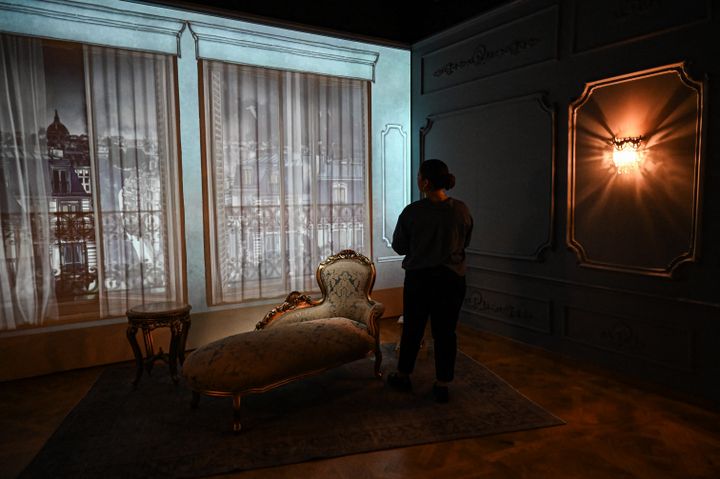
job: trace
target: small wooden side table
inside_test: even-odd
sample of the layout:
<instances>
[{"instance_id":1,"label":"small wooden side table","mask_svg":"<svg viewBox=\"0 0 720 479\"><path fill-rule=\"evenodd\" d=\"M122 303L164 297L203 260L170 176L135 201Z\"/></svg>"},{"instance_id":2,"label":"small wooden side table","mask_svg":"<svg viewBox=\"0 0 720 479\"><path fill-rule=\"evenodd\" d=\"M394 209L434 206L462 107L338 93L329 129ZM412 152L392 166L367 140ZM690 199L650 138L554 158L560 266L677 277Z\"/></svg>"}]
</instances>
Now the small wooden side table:
<instances>
[{"instance_id":1,"label":"small wooden side table","mask_svg":"<svg viewBox=\"0 0 720 479\"><path fill-rule=\"evenodd\" d=\"M126 334L135 357L137 369L133 386L136 387L142 375L144 367L150 374L155 360L160 359L167 360L173 381L177 384L177 363L179 358L181 366L184 361L186 342L191 323L189 314L191 306L183 303L175 302L156 302L132 307L127 312L128 326ZM154 352L153 338L151 332L158 327L170 327L171 333L169 355L164 354L161 347L158 353ZM142 330L146 356L144 360L136 337L138 328Z\"/></svg>"}]
</instances>

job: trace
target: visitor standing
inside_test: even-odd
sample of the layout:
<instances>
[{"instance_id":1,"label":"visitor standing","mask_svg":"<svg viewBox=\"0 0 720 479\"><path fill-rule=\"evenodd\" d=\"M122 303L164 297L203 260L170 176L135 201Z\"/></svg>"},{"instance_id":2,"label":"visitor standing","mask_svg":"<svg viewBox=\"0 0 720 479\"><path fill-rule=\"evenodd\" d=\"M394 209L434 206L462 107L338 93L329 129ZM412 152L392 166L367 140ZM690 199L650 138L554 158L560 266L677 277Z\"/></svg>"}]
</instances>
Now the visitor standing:
<instances>
[{"instance_id":1,"label":"visitor standing","mask_svg":"<svg viewBox=\"0 0 720 479\"><path fill-rule=\"evenodd\" d=\"M456 325L466 289L465 274L465 249L470 241L473 223L469 210L462 201L448 196L447 191L455 186L455 178L443 161L430 159L421 163L417 179L419 188L424 198L409 205L400 214L394 233L392 247L398 254L405 255L402 265L405 270L403 301L403 326L397 370L388 376L388 384L395 389L410 391L412 387L410 376L413 371L428 319L430 320L434 346L436 380L433 387L436 402L444 403L449 401L448 385L453 380L457 350Z\"/></svg>"}]
</instances>

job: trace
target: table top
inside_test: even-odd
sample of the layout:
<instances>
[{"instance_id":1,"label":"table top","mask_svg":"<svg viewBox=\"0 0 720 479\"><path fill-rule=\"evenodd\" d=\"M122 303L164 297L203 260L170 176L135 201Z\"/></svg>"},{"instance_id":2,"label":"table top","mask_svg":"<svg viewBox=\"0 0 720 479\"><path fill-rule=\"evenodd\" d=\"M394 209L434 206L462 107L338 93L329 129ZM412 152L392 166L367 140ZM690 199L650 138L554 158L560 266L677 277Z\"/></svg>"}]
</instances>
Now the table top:
<instances>
[{"instance_id":1,"label":"table top","mask_svg":"<svg viewBox=\"0 0 720 479\"><path fill-rule=\"evenodd\" d=\"M135 306L129 309L127 312L128 317L134 316L151 317L161 317L175 315L186 314L191 310L191 306L185 303L168 301L169 302L157 302L144 304Z\"/></svg>"}]
</instances>

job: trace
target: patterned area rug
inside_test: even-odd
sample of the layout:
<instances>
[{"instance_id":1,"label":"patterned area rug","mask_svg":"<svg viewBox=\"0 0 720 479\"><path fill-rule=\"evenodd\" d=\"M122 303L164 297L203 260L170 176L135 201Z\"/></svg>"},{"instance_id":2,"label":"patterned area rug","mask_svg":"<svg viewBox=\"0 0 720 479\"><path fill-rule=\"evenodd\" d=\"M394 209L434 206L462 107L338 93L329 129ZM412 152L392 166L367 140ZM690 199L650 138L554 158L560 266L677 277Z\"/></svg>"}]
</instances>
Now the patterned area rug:
<instances>
[{"instance_id":1,"label":"patterned area rug","mask_svg":"<svg viewBox=\"0 0 720 479\"><path fill-rule=\"evenodd\" d=\"M256 395L242 398L243 431L236 436L231 429L232 399L201 397L199 409L190 409L191 393L181 385L173 386L165 367L158 363L152 377L144 375L137 390L133 391L130 384L134 376L134 365L126 364L109 367L102 373L87 395L72 411L21 475L25 477L81 478L198 477L386 449L558 425L564 423L522 395L490 371L463 353L459 353L450 404L435 404L431 393L434 371L432 358L420 357L413 378L413 393L393 391L373 375L373 360L366 359ZM396 360L392 345L384 345L383 371L394 371Z\"/></svg>"}]
</instances>

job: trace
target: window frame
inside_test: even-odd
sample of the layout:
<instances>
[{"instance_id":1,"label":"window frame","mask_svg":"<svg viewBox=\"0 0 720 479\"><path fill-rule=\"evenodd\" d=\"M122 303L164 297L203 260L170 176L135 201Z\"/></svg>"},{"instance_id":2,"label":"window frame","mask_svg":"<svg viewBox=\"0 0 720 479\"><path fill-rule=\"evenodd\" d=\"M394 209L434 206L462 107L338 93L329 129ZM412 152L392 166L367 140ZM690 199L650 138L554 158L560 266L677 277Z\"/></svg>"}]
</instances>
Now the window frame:
<instances>
[{"instance_id":1,"label":"window frame","mask_svg":"<svg viewBox=\"0 0 720 479\"><path fill-rule=\"evenodd\" d=\"M211 59L197 58L198 78L198 99L200 142L200 151L202 180L205 282L205 299L208 307L232 306L250 306L283 300L290 290L270 298L255 298L233 301L214 300L216 279L214 278L213 259L218 253L218 242L214 234L216 230L215 224L217 220L212 199L217 192L214 176L208 156L206 105L204 70L206 62L216 62L267 69L282 72L297 72L294 70L245 64L223 59ZM365 81L366 119L364 144L366 155L366 160L363 168L365 176L363 192L365 200L363 204L364 209L362 238L366 248L365 254L369 257L373 257L373 236L372 159L372 81L361 78L357 79ZM323 234L333 235L333 224L322 223ZM308 293L320 293L320 287L313 281L313 288L303 292ZM299 72L338 78L342 78L327 73L307 72ZM283 175L279 173L278 183Z\"/></svg>"},{"instance_id":2,"label":"window frame","mask_svg":"<svg viewBox=\"0 0 720 479\"><path fill-rule=\"evenodd\" d=\"M174 214L173 209L177 211L178 218L172 221L177 225L178 239L176 257L173 261L178 267L177 275L181 286L176 300L185 303L188 299L187 252L185 232L185 212L183 186L183 170L180 117L181 109L179 91L178 53L145 49L130 48L120 45L103 44L104 47L140 53L168 55L171 66L173 88L174 122L168 122L174 129L174 140L176 176L179 180L176 185L172 185L177 201L167 213L168 217ZM90 165L87 169L86 178L93 195L87 200L92 207L91 212L85 209L86 204L85 200L68 209L59 204L56 197L48 196L48 200L53 205L50 209L48 220L52 227L54 215L66 213L90 213L93 217L96 241L89 249L87 243L83 243L85 252L93 251L96 256L97 268L101 268L102 261L97 239L102 239L102 223L96 195L100 190L100 181L95 164L97 160L95 149L96 143L94 136L93 125L89 95L88 72L84 63L83 67L84 85L85 116L89 145ZM98 291L92 298L55 298L58 310L57 317L44 319L38 324L28 324L18 325L14 331L36 330L43 328L78 324L82 325L100 321L124 318L124 313L103 315L100 304L102 300ZM36 39L42 42L43 47L48 44L56 47L77 49L84 55L85 47L98 46L98 44L77 40L51 38L40 35L0 30L0 34L4 34ZM62 184L61 193L69 191L71 180L65 171L48 166L48 180L51 187L55 183ZM77 240L66 242L57 237L53 237L51 246L57 246L58 250L52 249L49 254L58 258L64 258L63 249L71 245L81 245ZM142 297L133 296L133 293L127 293L130 303L134 297L138 302L142 302ZM82 187L87 191L87 185L83 182ZM68 265L73 266L80 263L74 262Z\"/></svg>"}]
</instances>

